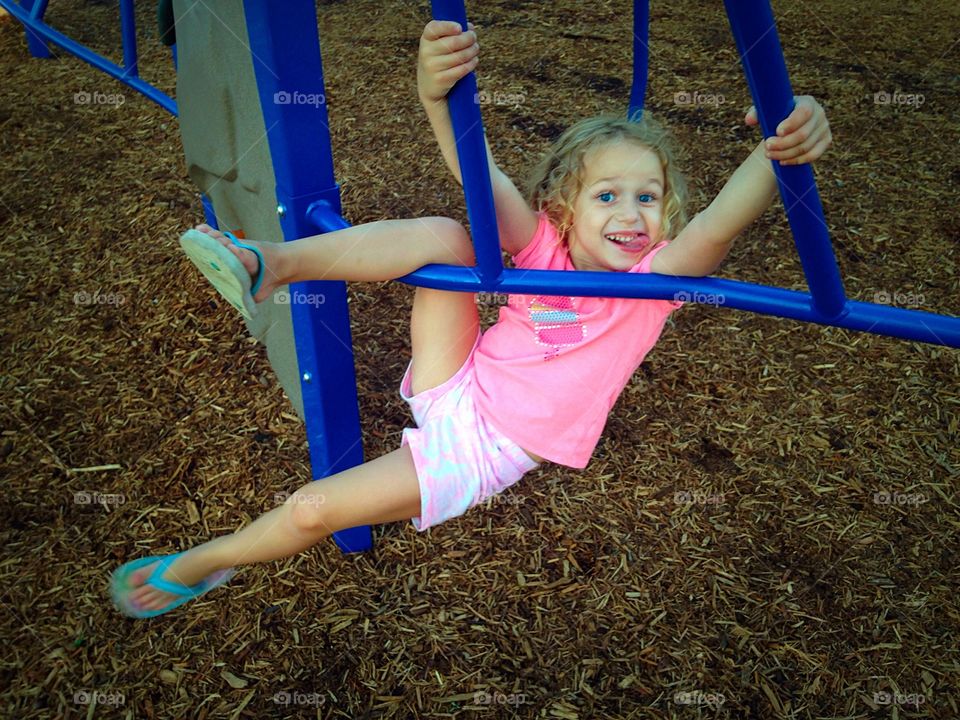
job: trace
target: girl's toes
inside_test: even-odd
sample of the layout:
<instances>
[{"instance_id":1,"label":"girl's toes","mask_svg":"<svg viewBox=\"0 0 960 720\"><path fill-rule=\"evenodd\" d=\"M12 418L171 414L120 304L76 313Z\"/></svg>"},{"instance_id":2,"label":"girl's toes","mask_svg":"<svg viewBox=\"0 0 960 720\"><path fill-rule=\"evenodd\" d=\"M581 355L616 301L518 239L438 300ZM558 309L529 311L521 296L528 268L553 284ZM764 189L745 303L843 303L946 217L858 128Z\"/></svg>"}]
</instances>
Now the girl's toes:
<instances>
[{"instance_id":1,"label":"girl's toes","mask_svg":"<svg viewBox=\"0 0 960 720\"><path fill-rule=\"evenodd\" d=\"M160 600L162 595L156 591L152 591L140 599L140 607L148 609L156 609L161 606Z\"/></svg>"},{"instance_id":2,"label":"girl's toes","mask_svg":"<svg viewBox=\"0 0 960 720\"><path fill-rule=\"evenodd\" d=\"M131 584L138 587L143 585L143 584L155 568L157 564L156 562L132 572L130 578Z\"/></svg>"},{"instance_id":3,"label":"girl's toes","mask_svg":"<svg viewBox=\"0 0 960 720\"><path fill-rule=\"evenodd\" d=\"M204 223L196 226L195 229L204 233L222 242L229 242L225 235L220 231Z\"/></svg>"}]
</instances>

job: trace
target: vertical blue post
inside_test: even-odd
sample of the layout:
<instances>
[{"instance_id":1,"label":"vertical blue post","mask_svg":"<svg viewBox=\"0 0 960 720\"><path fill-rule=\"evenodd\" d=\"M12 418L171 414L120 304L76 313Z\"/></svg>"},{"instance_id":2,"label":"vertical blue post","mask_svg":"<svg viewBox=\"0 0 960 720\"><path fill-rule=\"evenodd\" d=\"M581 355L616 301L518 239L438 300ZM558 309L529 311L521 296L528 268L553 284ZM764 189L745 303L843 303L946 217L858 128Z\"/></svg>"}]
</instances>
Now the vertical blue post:
<instances>
[{"instance_id":1,"label":"vertical blue post","mask_svg":"<svg viewBox=\"0 0 960 720\"><path fill-rule=\"evenodd\" d=\"M33 33L29 26L25 25L25 34L29 51L32 56L38 58L50 58L51 54L43 38ZM49 0L22 0L22 7L29 12L31 20L42 20Z\"/></svg>"},{"instance_id":2,"label":"vertical blue post","mask_svg":"<svg viewBox=\"0 0 960 720\"><path fill-rule=\"evenodd\" d=\"M833 251L811 165L781 166L774 161L773 167L804 272L813 300L813 309L825 319L834 319L845 312L846 298L835 256ZM729 20L765 138L776 135L776 126L790 114L794 106L794 99L769 0L724 0Z\"/></svg>"},{"instance_id":3,"label":"vertical blue post","mask_svg":"<svg viewBox=\"0 0 960 720\"><path fill-rule=\"evenodd\" d=\"M269 0L243 0L253 65L275 173L279 219L286 241L316 234L306 212L312 203L324 202L340 214L340 198L334 175L315 5L312 0L288 0L280 13ZM291 285L291 309L301 381L306 430L314 479L318 479L363 463L356 384L345 282L311 282ZM334 533L334 539L344 552L359 552L372 547L370 526L363 526ZM314 305L296 302L296 292L322 297L324 302Z\"/></svg>"},{"instance_id":4,"label":"vertical blue post","mask_svg":"<svg viewBox=\"0 0 960 720\"><path fill-rule=\"evenodd\" d=\"M628 118L634 120L640 120L644 109L645 95L648 77L649 37L649 0L634 0L633 35L633 75L628 114Z\"/></svg>"},{"instance_id":5,"label":"vertical blue post","mask_svg":"<svg viewBox=\"0 0 960 720\"><path fill-rule=\"evenodd\" d=\"M135 20L133 0L121 0L120 7L124 70L127 77L138 77L138 65Z\"/></svg>"},{"instance_id":6,"label":"vertical blue post","mask_svg":"<svg viewBox=\"0 0 960 720\"><path fill-rule=\"evenodd\" d=\"M220 230L219 226L214 208L211 201L206 194L201 194L201 201L206 223L215 229Z\"/></svg>"},{"instance_id":7,"label":"vertical blue post","mask_svg":"<svg viewBox=\"0 0 960 720\"><path fill-rule=\"evenodd\" d=\"M458 81L448 96L448 101L454 133L469 222L478 264L479 275L484 283L491 287L501 280L503 270L502 257L497 226L495 208L476 82L475 73L471 72ZM434 19L458 22L462 28L467 29L466 11L463 0L431 0Z\"/></svg>"}]
</instances>

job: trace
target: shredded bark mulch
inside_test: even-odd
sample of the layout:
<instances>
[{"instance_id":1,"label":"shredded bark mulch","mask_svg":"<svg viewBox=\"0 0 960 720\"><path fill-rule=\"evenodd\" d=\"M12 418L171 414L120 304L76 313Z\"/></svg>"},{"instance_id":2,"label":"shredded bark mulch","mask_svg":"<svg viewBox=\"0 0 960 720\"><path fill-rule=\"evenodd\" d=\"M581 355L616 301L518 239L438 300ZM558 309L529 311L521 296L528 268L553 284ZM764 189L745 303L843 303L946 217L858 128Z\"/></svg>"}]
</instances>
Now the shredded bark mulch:
<instances>
[{"instance_id":1,"label":"shredded bark mulch","mask_svg":"<svg viewBox=\"0 0 960 720\"><path fill-rule=\"evenodd\" d=\"M110 572L127 559L182 550L245 525L311 478L303 427L275 380L264 350L179 251L178 234L202 220L197 191L186 177L176 118L64 52L46 61L28 58L21 26L0 21L0 88L0 303L0 459L5 491L0 499L1 716L6 718L527 717L560 718L960 718L958 530L960 363L957 350L703 306L681 309L620 399L589 468L544 467L486 505L420 535L409 522L376 527L373 552L344 556L331 540L287 560L243 568L228 586L153 621L126 620L112 608L105 588ZM847 295L960 316L958 256L959 7L934 1L849 3L831 0L817 4L777 2L775 9L795 92L821 98L834 129L834 146L815 168ZM337 175L349 221L442 214L465 219L460 189L446 171L415 95L415 55L429 6L393 0L319 3ZM485 2L470 8L484 48L479 73L487 132L499 164L519 182L552 137L581 116L625 109L630 81L630 3ZM693 190L693 211L702 208L759 139L742 121L750 100L721 5L654 3L648 108L674 128ZM396 389L409 357L408 322L412 288L401 284L355 284L350 290L365 455L371 458L396 448L410 419ZM720 275L798 289L806 287L780 202L738 241ZM47 19L71 37L120 60L116 3L52 2ZM155 4L138 6L142 76L172 94L175 81L168 50L156 40ZM80 103L77 93L122 94L123 103Z\"/></svg>"}]
</instances>

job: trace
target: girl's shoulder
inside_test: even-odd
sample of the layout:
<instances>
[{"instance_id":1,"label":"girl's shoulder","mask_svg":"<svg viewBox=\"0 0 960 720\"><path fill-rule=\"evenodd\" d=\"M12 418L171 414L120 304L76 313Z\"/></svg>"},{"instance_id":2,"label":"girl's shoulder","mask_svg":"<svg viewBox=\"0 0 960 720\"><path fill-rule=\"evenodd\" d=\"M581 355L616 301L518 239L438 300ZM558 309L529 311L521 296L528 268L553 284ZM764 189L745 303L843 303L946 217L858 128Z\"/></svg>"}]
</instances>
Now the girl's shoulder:
<instances>
[{"instance_id":1,"label":"girl's shoulder","mask_svg":"<svg viewBox=\"0 0 960 720\"><path fill-rule=\"evenodd\" d=\"M562 242L557 228L550 219L545 211L537 211L538 224L527 245L519 252L512 256L515 267L546 269L563 269L569 254L566 247Z\"/></svg>"}]
</instances>

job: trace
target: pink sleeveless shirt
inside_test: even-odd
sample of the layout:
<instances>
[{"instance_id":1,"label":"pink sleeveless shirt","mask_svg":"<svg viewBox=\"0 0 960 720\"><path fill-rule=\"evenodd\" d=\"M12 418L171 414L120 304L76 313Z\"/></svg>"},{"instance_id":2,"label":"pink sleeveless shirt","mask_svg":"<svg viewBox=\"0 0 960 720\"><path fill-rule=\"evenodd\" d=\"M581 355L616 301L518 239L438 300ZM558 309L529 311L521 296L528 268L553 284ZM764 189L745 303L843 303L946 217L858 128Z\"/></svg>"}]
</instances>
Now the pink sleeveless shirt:
<instances>
[{"instance_id":1,"label":"pink sleeveless shirt","mask_svg":"<svg viewBox=\"0 0 960 720\"><path fill-rule=\"evenodd\" d=\"M661 334L666 319L682 302L646 299L593 298L517 294L508 296L508 304L500 308L498 321L483 334L474 356L477 385L476 400L479 410L493 426L524 449L553 462L575 468L585 468L602 434L609 412L632 375ZM561 244L558 233L543 212L536 233L527 247L513 258L516 268L575 270L567 248ZM630 272L649 273L654 255L667 245L665 241L657 244Z\"/></svg>"}]
</instances>

